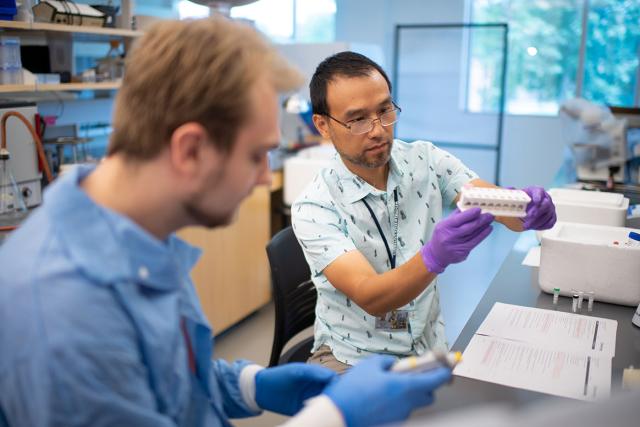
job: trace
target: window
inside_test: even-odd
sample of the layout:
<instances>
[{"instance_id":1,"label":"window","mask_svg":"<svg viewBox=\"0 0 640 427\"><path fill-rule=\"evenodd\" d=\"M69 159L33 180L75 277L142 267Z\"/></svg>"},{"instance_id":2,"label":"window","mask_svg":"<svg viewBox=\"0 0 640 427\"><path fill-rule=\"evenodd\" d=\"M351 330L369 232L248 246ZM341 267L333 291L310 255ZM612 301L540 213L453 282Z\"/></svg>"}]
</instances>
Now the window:
<instances>
[{"instance_id":1,"label":"window","mask_svg":"<svg viewBox=\"0 0 640 427\"><path fill-rule=\"evenodd\" d=\"M243 18L253 21L258 29L262 31L274 41L279 42L329 42L335 39L335 23L336 5L335 0L260 0L252 4L231 8L231 16L235 18Z\"/></svg>"},{"instance_id":2,"label":"window","mask_svg":"<svg viewBox=\"0 0 640 427\"><path fill-rule=\"evenodd\" d=\"M640 3L636 0L591 0L588 18L588 24L582 96L587 99L592 101L615 106L630 106L637 105L638 81L638 69L640 50Z\"/></svg>"},{"instance_id":3,"label":"window","mask_svg":"<svg viewBox=\"0 0 640 427\"><path fill-rule=\"evenodd\" d=\"M188 0L179 0L176 5L178 13L179 19L186 19L193 18L195 19L208 17L210 14L210 7L198 4L197 4Z\"/></svg>"},{"instance_id":4,"label":"window","mask_svg":"<svg viewBox=\"0 0 640 427\"><path fill-rule=\"evenodd\" d=\"M637 97L638 51L640 47L640 3L636 0L589 0L586 24L586 48L581 52L581 38L583 34L583 12L586 0L470 0L471 21L479 23L502 22L509 23L509 41L506 100L505 111L514 114L556 114L561 102L579 95L592 101L623 106L632 106ZM492 56L496 56L491 44L479 37L469 40L469 71L466 107L473 112L494 111L498 101L492 90L486 89L492 87ZM580 67L582 55L584 67Z\"/></svg>"}]
</instances>

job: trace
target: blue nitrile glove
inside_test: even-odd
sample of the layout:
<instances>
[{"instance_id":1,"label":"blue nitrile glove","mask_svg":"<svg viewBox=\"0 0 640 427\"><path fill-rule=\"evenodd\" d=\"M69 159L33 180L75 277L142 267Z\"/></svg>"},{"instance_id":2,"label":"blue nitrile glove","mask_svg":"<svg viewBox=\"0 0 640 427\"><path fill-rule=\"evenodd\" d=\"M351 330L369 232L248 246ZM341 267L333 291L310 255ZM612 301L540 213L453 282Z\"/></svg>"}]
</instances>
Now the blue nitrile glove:
<instances>
[{"instance_id":1,"label":"blue nitrile glove","mask_svg":"<svg viewBox=\"0 0 640 427\"><path fill-rule=\"evenodd\" d=\"M431 404L434 400L433 391L451 378L451 369L443 367L421 373L389 373L389 369L396 360L393 356L377 355L364 360L356 365L326 388L323 394L327 395L334 403L342 413L348 427L372 426L405 420L414 409Z\"/></svg>"},{"instance_id":2,"label":"blue nitrile glove","mask_svg":"<svg viewBox=\"0 0 640 427\"><path fill-rule=\"evenodd\" d=\"M543 188L533 186L522 189L524 192L528 194L531 200L526 209L527 214L523 221L523 226L525 230L544 230L552 228L556 221L556 214L555 207L550 196Z\"/></svg>"},{"instance_id":3,"label":"blue nitrile glove","mask_svg":"<svg viewBox=\"0 0 640 427\"><path fill-rule=\"evenodd\" d=\"M422 260L430 272L438 274L442 273L449 264L463 262L472 250L488 236L492 230L491 223L494 219L493 215L486 213L482 213L480 208L476 207L461 212L457 208L446 218L437 223L431 238L420 250Z\"/></svg>"},{"instance_id":4,"label":"blue nitrile glove","mask_svg":"<svg viewBox=\"0 0 640 427\"><path fill-rule=\"evenodd\" d=\"M256 374L255 380L256 388L255 397L257 405L262 409L290 416L298 412L303 406L304 401L321 393L324 389L337 375L334 371L316 364L290 363L275 367L261 370Z\"/></svg>"}]
</instances>

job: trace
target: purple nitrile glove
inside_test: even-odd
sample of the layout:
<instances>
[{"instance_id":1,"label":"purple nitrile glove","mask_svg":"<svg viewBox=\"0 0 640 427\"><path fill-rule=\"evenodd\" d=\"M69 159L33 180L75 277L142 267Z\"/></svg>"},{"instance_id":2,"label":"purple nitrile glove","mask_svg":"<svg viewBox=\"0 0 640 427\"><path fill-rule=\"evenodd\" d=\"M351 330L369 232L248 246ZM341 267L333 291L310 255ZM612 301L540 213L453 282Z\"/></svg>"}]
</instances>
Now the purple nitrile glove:
<instances>
[{"instance_id":1,"label":"purple nitrile glove","mask_svg":"<svg viewBox=\"0 0 640 427\"><path fill-rule=\"evenodd\" d=\"M423 261L429 271L438 274L442 273L449 264L458 263L465 260L472 249L485 239L492 230L491 222L494 220L494 216L488 213L481 213L481 208L472 208L461 212L457 209L450 215L436 225L430 241L423 246L420 251Z\"/></svg>"},{"instance_id":2,"label":"purple nitrile glove","mask_svg":"<svg viewBox=\"0 0 640 427\"><path fill-rule=\"evenodd\" d=\"M523 226L525 230L544 230L552 228L556 221L556 214L555 207L549 194L541 187L532 186L521 190L528 194L531 200L526 209L527 214L523 221Z\"/></svg>"}]
</instances>

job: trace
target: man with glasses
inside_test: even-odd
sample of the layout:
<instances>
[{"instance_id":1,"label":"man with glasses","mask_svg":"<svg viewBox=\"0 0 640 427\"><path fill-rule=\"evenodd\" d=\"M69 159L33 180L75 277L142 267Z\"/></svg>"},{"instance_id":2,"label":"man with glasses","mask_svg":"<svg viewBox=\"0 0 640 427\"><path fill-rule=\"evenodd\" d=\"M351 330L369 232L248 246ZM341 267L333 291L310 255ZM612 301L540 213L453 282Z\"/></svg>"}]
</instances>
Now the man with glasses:
<instances>
[{"instance_id":1,"label":"man with glasses","mask_svg":"<svg viewBox=\"0 0 640 427\"><path fill-rule=\"evenodd\" d=\"M321 171L292 206L292 225L307 258L318 294L313 354L309 360L340 372L369 354L381 353L399 356L421 354L428 350L447 350L447 344L435 278L449 265L465 260L472 249L490 234L494 219L514 231L551 228L555 222L555 210L550 198L542 188L532 187L524 189L532 198L525 219L493 217L477 208L454 213L442 220L442 208L457 202L461 187L467 184L489 187L493 185L480 179L457 158L425 141L409 143L394 139L393 128L402 110L391 98L391 84L383 69L365 56L351 52L341 52L324 60L316 69L310 84L314 124L323 137L331 140L338 153L331 165Z\"/></svg>"}]
</instances>

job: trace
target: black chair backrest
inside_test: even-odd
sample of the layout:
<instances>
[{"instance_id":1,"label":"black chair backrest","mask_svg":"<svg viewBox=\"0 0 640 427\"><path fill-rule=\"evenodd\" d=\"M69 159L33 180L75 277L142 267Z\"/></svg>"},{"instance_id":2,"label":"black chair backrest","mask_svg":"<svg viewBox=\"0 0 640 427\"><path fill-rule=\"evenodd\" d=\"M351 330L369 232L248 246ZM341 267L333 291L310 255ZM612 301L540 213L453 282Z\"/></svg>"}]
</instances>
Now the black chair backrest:
<instances>
[{"instance_id":1,"label":"black chair backrest","mask_svg":"<svg viewBox=\"0 0 640 427\"><path fill-rule=\"evenodd\" d=\"M275 330L272 351L269 366L277 365L282 349L291 338L314 323L317 295L316 290L311 280L311 273L304 255L291 227L287 227L276 234L269 243L266 249L271 269L272 281L272 287L275 309Z\"/></svg>"}]
</instances>

